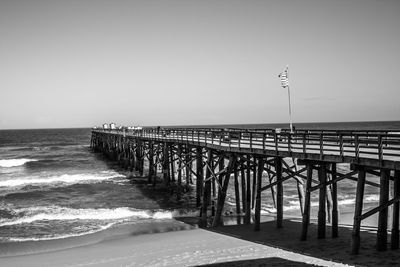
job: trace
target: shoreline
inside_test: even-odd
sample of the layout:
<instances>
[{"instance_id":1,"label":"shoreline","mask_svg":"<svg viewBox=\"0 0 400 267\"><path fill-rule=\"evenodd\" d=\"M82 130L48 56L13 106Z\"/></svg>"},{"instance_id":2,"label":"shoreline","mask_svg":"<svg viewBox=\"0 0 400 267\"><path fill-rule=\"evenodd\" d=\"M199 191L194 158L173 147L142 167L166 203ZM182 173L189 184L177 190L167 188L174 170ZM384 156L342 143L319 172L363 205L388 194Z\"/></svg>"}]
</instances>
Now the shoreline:
<instances>
[{"instance_id":1,"label":"shoreline","mask_svg":"<svg viewBox=\"0 0 400 267\"><path fill-rule=\"evenodd\" d=\"M255 260L262 260L268 262L275 261L276 266L288 265L295 266L307 266L316 264L322 266L345 266L305 255L299 254L237 238L231 236L202 229L192 229L179 231L133 236L129 236L106 240L96 244L79 247L52 252L43 253L12 257L0 258L0 263L9 266L43 266L43 262L51 266L161 266L189 266L219 264L239 265L246 261L250 263Z\"/></svg>"},{"instance_id":2,"label":"shoreline","mask_svg":"<svg viewBox=\"0 0 400 267\"><path fill-rule=\"evenodd\" d=\"M276 228L276 222L273 216L263 216L260 232L255 232L252 225L228 223L221 227L203 229L196 226L197 217L182 217L175 220L166 220L155 223L149 229L149 225L123 225L90 235L62 240L34 241L25 242L24 253L7 254L4 245L0 244L1 251L0 264L7 266L42 266L44 262L48 263L52 266L128 266L132 265L137 266L159 265L166 266L188 266L217 264L224 266L255 266L268 263L268 266L308 266L312 265L325 266L375 266L379 265L388 266L397 264L397 260L400 256L399 250L389 250L385 252L376 252L375 247L376 235L364 227L361 233L361 246L359 255L350 255L351 228L344 225L339 225L339 237L334 239L330 237L331 226L327 225L327 239L317 239L317 225L313 219L310 224L307 241L300 241L301 221L295 218L285 218L282 229ZM228 221L235 220L235 217L230 217ZM11 245L8 250L13 250ZM14 247L22 244L14 244Z\"/></svg>"},{"instance_id":3,"label":"shoreline","mask_svg":"<svg viewBox=\"0 0 400 267\"><path fill-rule=\"evenodd\" d=\"M377 266L395 266L400 255L399 250L390 250L383 252L377 252L374 247L377 235L361 230L361 246L359 255L350 255L350 249L351 229L339 226L339 237L334 239L330 238L330 226L327 226L327 239L317 239L317 227L315 223L310 223L307 241L300 241L300 235L301 223L285 219L281 229L276 229L276 222L272 219L261 223L261 229L258 233L254 231L252 225L229 225L208 229L197 228L181 221L177 224L182 228L169 229L165 232L156 231L145 234L132 234L132 227L127 225L96 242L73 247L50 251L33 252L25 255L5 256L0 257L0 264L6 266L43 266L43 262L51 266L185 266L211 265L234 266L256 266L264 264L268 266Z\"/></svg>"},{"instance_id":4,"label":"shoreline","mask_svg":"<svg viewBox=\"0 0 400 267\"><path fill-rule=\"evenodd\" d=\"M185 230L199 228L200 218L191 216L184 216L156 221L141 221L118 224L106 229L100 231L79 236L72 236L64 238L39 240L0 242L0 258L7 257L22 256L41 253L53 252L78 247L94 245L108 240L122 238L129 236L137 236L142 235ZM245 225L243 215L236 216L236 214L222 216L223 222L223 227L245 227L253 231L254 216L251 225ZM352 208L348 206L339 213L339 227L351 230L353 222L353 215ZM377 216L372 216L366 221L368 225L361 225L361 230L376 234L377 226L370 226L377 223ZM301 224L302 217L295 212L287 212L284 217L285 221L297 222ZM261 224L272 223L276 220L276 213L261 214ZM317 224L317 216L311 216L310 221L310 227ZM313 208L311 215L317 215L317 209ZM301 229L296 234L300 237ZM206 229L210 231L214 231L211 227ZM331 226L327 221L327 228ZM390 228L388 224L388 231L390 234ZM369 209L367 207L364 212ZM352 236L350 232L349 238Z\"/></svg>"}]
</instances>

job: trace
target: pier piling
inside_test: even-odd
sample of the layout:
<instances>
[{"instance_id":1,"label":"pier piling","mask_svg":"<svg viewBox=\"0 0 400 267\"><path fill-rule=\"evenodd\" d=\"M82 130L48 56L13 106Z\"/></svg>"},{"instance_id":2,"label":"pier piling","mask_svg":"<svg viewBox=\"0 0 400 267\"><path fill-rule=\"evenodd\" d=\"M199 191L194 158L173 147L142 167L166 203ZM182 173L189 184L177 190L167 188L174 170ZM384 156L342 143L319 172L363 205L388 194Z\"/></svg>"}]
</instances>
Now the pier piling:
<instances>
[{"instance_id":1,"label":"pier piling","mask_svg":"<svg viewBox=\"0 0 400 267\"><path fill-rule=\"evenodd\" d=\"M311 195L313 191L319 190L317 238L326 238L327 217L332 226L332 239L339 235L338 187L337 183L344 179L356 181L357 185L351 241L351 254L360 254L360 242L361 221L378 212L376 250L381 251L387 250L388 238L388 207L392 207L391 249L399 249L400 175L400 134L389 131L362 131L298 130L294 133L284 129L278 132L274 129L228 129L206 128L149 128L140 130L107 130L96 129L91 132L90 148L97 153L102 153L110 160L115 161L124 169L137 172L143 177L145 160L148 167L147 181L149 185L157 186L157 179L176 193L176 199L181 202L185 187L195 189L196 206L200 211L201 222L205 227L211 217L213 227L221 225L223 212L229 186L233 186L230 197L235 198L236 212L240 217L244 214L244 224L251 224L251 214L254 208L254 231L261 231L261 207L264 200L261 193L265 190L271 190L270 200L276 207L276 228L283 228L283 206L285 189L282 183L293 178L297 184L302 220L301 240L306 241L311 214ZM379 187L379 201L378 206L363 213L363 202L365 185ZM350 164L350 170L344 173L339 164ZM393 196L389 200L390 193L389 182L393 185ZM318 170L318 179L313 178L313 170ZM157 178L158 167L162 168L162 174ZM370 176L379 177L379 180L368 180ZM302 165L306 167L297 168Z\"/></svg>"}]
</instances>

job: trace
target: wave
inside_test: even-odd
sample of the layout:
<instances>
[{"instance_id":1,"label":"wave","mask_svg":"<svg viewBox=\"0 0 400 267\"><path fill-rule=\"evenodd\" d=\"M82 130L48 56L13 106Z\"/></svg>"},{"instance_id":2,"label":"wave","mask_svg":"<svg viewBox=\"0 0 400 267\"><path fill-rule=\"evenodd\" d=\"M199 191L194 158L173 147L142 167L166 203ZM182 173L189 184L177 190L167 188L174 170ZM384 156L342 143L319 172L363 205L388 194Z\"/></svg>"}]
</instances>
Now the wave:
<instances>
[{"instance_id":1,"label":"wave","mask_svg":"<svg viewBox=\"0 0 400 267\"><path fill-rule=\"evenodd\" d=\"M87 148L91 147L89 145L75 144L61 144L57 145L39 146L34 146L30 147L31 150L36 151L42 151L57 150L76 149L80 149Z\"/></svg>"},{"instance_id":2,"label":"wave","mask_svg":"<svg viewBox=\"0 0 400 267\"><path fill-rule=\"evenodd\" d=\"M63 184L69 184L97 182L117 178L121 178L125 176L117 173L114 173L109 175L89 174L65 174L58 176L54 176L43 178L39 177L33 178L27 178L13 179L0 181L0 187L19 187L27 185L45 185L62 183Z\"/></svg>"},{"instance_id":3,"label":"wave","mask_svg":"<svg viewBox=\"0 0 400 267\"><path fill-rule=\"evenodd\" d=\"M30 148L30 146L2 146L1 148L0 146L0 151L5 151L3 152L10 151L18 151L29 150Z\"/></svg>"},{"instance_id":4,"label":"wave","mask_svg":"<svg viewBox=\"0 0 400 267\"><path fill-rule=\"evenodd\" d=\"M296 200L292 200L288 201L288 203L284 205L283 210L286 211L300 210L300 204L298 199ZM338 205L341 206L351 206L355 204L355 197L351 195L350 195L343 199L339 200L338 201ZM379 195L377 194L369 194L364 197L364 199L363 203L366 204L377 203L379 200ZM267 204L263 204L262 206L261 213L265 215L272 214L276 213L276 208L271 205ZM311 207L318 207L319 205L319 201L311 201L310 204ZM234 203L231 204L234 205Z\"/></svg>"},{"instance_id":5,"label":"wave","mask_svg":"<svg viewBox=\"0 0 400 267\"><path fill-rule=\"evenodd\" d=\"M118 221L125 219L156 219L160 220L165 219L172 219L176 213L172 211L154 211L134 209L135 208L122 207L111 209L102 208L96 209L78 209L56 206L37 206L39 207L22 208L11 211L8 213L15 215L11 218L6 218L0 219L0 227L7 226L32 223L36 221L72 221L81 220Z\"/></svg>"},{"instance_id":6,"label":"wave","mask_svg":"<svg viewBox=\"0 0 400 267\"><path fill-rule=\"evenodd\" d=\"M7 241L16 242L37 241L53 240L58 239L63 239L73 237L77 237L96 233L111 228L116 223L109 223L103 226L99 226L95 229L78 233L63 234L55 235L46 235L39 237L11 237L6 239Z\"/></svg>"},{"instance_id":7,"label":"wave","mask_svg":"<svg viewBox=\"0 0 400 267\"><path fill-rule=\"evenodd\" d=\"M21 166L28 162L39 161L36 159L32 159L22 158L20 159L4 159L0 160L0 167L6 168L13 167Z\"/></svg>"}]
</instances>

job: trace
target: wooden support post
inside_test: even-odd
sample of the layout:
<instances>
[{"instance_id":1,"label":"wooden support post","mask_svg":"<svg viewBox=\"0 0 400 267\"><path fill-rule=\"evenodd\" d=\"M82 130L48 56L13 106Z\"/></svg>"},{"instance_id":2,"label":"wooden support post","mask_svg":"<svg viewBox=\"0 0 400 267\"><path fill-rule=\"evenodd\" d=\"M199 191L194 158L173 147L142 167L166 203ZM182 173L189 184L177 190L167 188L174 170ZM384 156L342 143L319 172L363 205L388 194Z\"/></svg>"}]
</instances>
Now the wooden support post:
<instances>
[{"instance_id":1,"label":"wooden support post","mask_svg":"<svg viewBox=\"0 0 400 267\"><path fill-rule=\"evenodd\" d=\"M283 193L282 174L282 159L276 156L275 161L275 167L277 182L277 208L276 206L277 212L277 228L282 228L283 218Z\"/></svg>"},{"instance_id":2,"label":"wooden support post","mask_svg":"<svg viewBox=\"0 0 400 267\"><path fill-rule=\"evenodd\" d=\"M136 163L135 152L134 148L131 148L131 165L130 170L132 173L135 169L136 171Z\"/></svg>"},{"instance_id":3,"label":"wooden support post","mask_svg":"<svg viewBox=\"0 0 400 267\"><path fill-rule=\"evenodd\" d=\"M131 159L130 172L133 172L135 169L136 164L135 159L135 152L134 148L131 148Z\"/></svg>"},{"instance_id":4,"label":"wooden support post","mask_svg":"<svg viewBox=\"0 0 400 267\"><path fill-rule=\"evenodd\" d=\"M391 249L398 249L399 247L399 203L398 201L393 204L392 229L391 236ZM394 188L393 197L399 197L400 195L400 170L395 170L394 175Z\"/></svg>"},{"instance_id":5,"label":"wooden support post","mask_svg":"<svg viewBox=\"0 0 400 267\"><path fill-rule=\"evenodd\" d=\"M151 140L149 143L149 166L148 179L148 183L151 183L152 181L152 179L156 179L152 176L154 176L154 144Z\"/></svg>"},{"instance_id":6,"label":"wooden support post","mask_svg":"<svg viewBox=\"0 0 400 267\"><path fill-rule=\"evenodd\" d=\"M178 163L178 177L177 194L177 200L179 201L181 199L182 183L182 178L181 161L181 156L182 152L181 145L178 145L177 149Z\"/></svg>"},{"instance_id":7,"label":"wooden support post","mask_svg":"<svg viewBox=\"0 0 400 267\"><path fill-rule=\"evenodd\" d=\"M337 238L338 236L338 210L337 191L337 183L335 182L333 182L332 187L331 194L332 192L332 238ZM331 177L333 181L336 177L336 163L332 163L331 168L331 172L332 170Z\"/></svg>"},{"instance_id":8,"label":"wooden support post","mask_svg":"<svg viewBox=\"0 0 400 267\"><path fill-rule=\"evenodd\" d=\"M245 213L246 211L246 200L247 202L246 195L246 181L245 172L244 168L245 166L242 162L241 167L241 187L242 205L242 212Z\"/></svg>"},{"instance_id":9,"label":"wooden support post","mask_svg":"<svg viewBox=\"0 0 400 267\"><path fill-rule=\"evenodd\" d=\"M201 147L197 147L196 150L196 196L196 206L199 207L201 206L201 198L203 194L203 179L204 181L203 172L204 168L203 168L202 149Z\"/></svg>"},{"instance_id":10,"label":"wooden support post","mask_svg":"<svg viewBox=\"0 0 400 267\"><path fill-rule=\"evenodd\" d=\"M253 167L253 176L252 193L253 191L252 198L252 209L256 208L255 207L256 188L257 176L257 166L256 161L257 161L256 157L253 157L254 164Z\"/></svg>"},{"instance_id":11,"label":"wooden support post","mask_svg":"<svg viewBox=\"0 0 400 267\"><path fill-rule=\"evenodd\" d=\"M156 163L153 165L154 169L153 168L154 172L152 183L153 187L155 187L157 182L157 172L158 164Z\"/></svg>"},{"instance_id":12,"label":"wooden support post","mask_svg":"<svg viewBox=\"0 0 400 267\"><path fill-rule=\"evenodd\" d=\"M220 192L220 194L218 194L218 198L216 214L214 218L212 226L214 227L220 225L221 225L221 217L224 205L225 200L230 178L231 173L234 167L236 160L236 156L233 154L231 154L230 157L226 174L225 173L225 178L223 182L222 188ZM220 162L220 169L222 164Z\"/></svg>"},{"instance_id":13,"label":"wooden support post","mask_svg":"<svg viewBox=\"0 0 400 267\"><path fill-rule=\"evenodd\" d=\"M191 184L195 183L193 181L193 178L192 171L190 171L189 179L189 183ZM190 170L193 170L193 163L191 160L188 165Z\"/></svg>"},{"instance_id":14,"label":"wooden support post","mask_svg":"<svg viewBox=\"0 0 400 267\"><path fill-rule=\"evenodd\" d=\"M211 201L211 171L208 167L206 170L206 180L204 183L202 206L201 217L202 226L206 226L207 224L207 211ZM212 152L210 149L207 154L207 162L208 166L212 165L211 163L213 160L212 156L213 158Z\"/></svg>"},{"instance_id":15,"label":"wooden support post","mask_svg":"<svg viewBox=\"0 0 400 267\"><path fill-rule=\"evenodd\" d=\"M144 154L145 154L144 144L142 142L142 146L140 152L140 168L139 170L140 176L143 176L144 172L144 162L145 158Z\"/></svg>"},{"instance_id":16,"label":"wooden support post","mask_svg":"<svg viewBox=\"0 0 400 267\"><path fill-rule=\"evenodd\" d=\"M176 182L175 177L175 158L173 149L173 145L172 144L169 148L170 152L170 166L171 176L171 180L174 184L175 180Z\"/></svg>"},{"instance_id":17,"label":"wooden support post","mask_svg":"<svg viewBox=\"0 0 400 267\"><path fill-rule=\"evenodd\" d=\"M169 167L169 157L168 148L168 144L165 142L163 145L163 167L162 165L163 171L163 176L164 182L167 186L168 185L170 184Z\"/></svg>"},{"instance_id":18,"label":"wooden support post","mask_svg":"<svg viewBox=\"0 0 400 267\"><path fill-rule=\"evenodd\" d=\"M130 166L130 146L129 142L128 142L125 147L125 170L129 170Z\"/></svg>"},{"instance_id":19,"label":"wooden support post","mask_svg":"<svg viewBox=\"0 0 400 267\"><path fill-rule=\"evenodd\" d=\"M211 179L212 192L211 201L211 216L215 216L215 206L216 200L215 202L216 196L216 178L214 174ZM212 159L210 167L214 172L215 167L214 164L214 160L213 161Z\"/></svg>"},{"instance_id":20,"label":"wooden support post","mask_svg":"<svg viewBox=\"0 0 400 267\"><path fill-rule=\"evenodd\" d=\"M313 167L311 163L307 163L307 171L306 190L304 206L304 209L302 221L302 226L301 241L306 241L307 237L308 228L310 220L310 208L311 196L311 192L310 190L312 185L312 181Z\"/></svg>"},{"instance_id":21,"label":"wooden support post","mask_svg":"<svg viewBox=\"0 0 400 267\"><path fill-rule=\"evenodd\" d=\"M376 247L378 251L385 251L387 248L387 221L388 209L387 207L379 211L378 224L377 236L377 240ZM386 169L381 169L380 182L380 191L379 206L384 205L388 202L389 190L389 177L390 171Z\"/></svg>"},{"instance_id":22,"label":"wooden support post","mask_svg":"<svg viewBox=\"0 0 400 267\"><path fill-rule=\"evenodd\" d=\"M327 175L325 162L320 164L319 175L319 182L322 186L319 190L319 201L318 222L318 238L321 239L325 238L326 234L326 209L325 205L326 191L326 175Z\"/></svg>"},{"instance_id":23,"label":"wooden support post","mask_svg":"<svg viewBox=\"0 0 400 267\"><path fill-rule=\"evenodd\" d=\"M186 167L185 168L186 184L189 185L191 180L191 167L192 169L191 160L191 154L190 156L191 148L188 146L187 145L185 152L186 153L185 158Z\"/></svg>"},{"instance_id":24,"label":"wooden support post","mask_svg":"<svg viewBox=\"0 0 400 267\"><path fill-rule=\"evenodd\" d=\"M135 158L136 159L135 162L135 170L138 171L139 171L140 157L140 151L141 145L139 141L136 142Z\"/></svg>"},{"instance_id":25,"label":"wooden support post","mask_svg":"<svg viewBox=\"0 0 400 267\"><path fill-rule=\"evenodd\" d=\"M304 181L300 177L297 181L297 187L299 199L300 205L301 214L305 213L304 212L304 203L305 199L304 190ZM296 170L297 172L297 167ZM293 161L294 163L294 160Z\"/></svg>"},{"instance_id":26,"label":"wooden support post","mask_svg":"<svg viewBox=\"0 0 400 267\"><path fill-rule=\"evenodd\" d=\"M246 172L246 201L245 218L245 222L246 224L250 224L251 220L251 187L250 180L251 182L250 169L250 155L247 155Z\"/></svg>"},{"instance_id":27,"label":"wooden support post","mask_svg":"<svg viewBox=\"0 0 400 267\"><path fill-rule=\"evenodd\" d=\"M255 207L255 219L254 230L256 231L260 231L260 224L261 216L260 218L261 212L261 196L262 180L262 176L264 168L264 159L259 157L258 162L257 182L257 193Z\"/></svg>"},{"instance_id":28,"label":"wooden support post","mask_svg":"<svg viewBox=\"0 0 400 267\"><path fill-rule=\"evenodd\" d=\"M331 187L332 186L328 185L326 187L326 205L327 219L329 223L332 223L332 211L333 207L332 202L333 202L332 198L332 194ZM326 178L326 183L329 183L331 178L327 173ZM327 164L326 167L326 169L328 169L330 168L330 164Z\"/></svg>"},{"instance_id":29,"label":"wooden support post","mask_svg":"<svg viewBox=\"0 0 400 267\"><path fill-rule=\"evenodd\" d=\"M240 193L239 189L238 172L239 163L238 162L235 164L234 171L234 182L235 196L236 210L236 214L239 215L241 211L240 206Z\"/></svg>"},{"instance_id":30,"label":"wooden support post","mask_svg":"<svg viewBox=\"0 0 400 267\"><path fill-rule=\"evenodd\" d=\"M354 217L352 234L352 238L351 253L354 254L358 254L360 245L360 235L361 219L358 217L362 215L363 204L364 190L366 177L366 173L364 167L360 166L359 167L359 171L357 184L356 199Z\"/></svg>"}]
</instances>

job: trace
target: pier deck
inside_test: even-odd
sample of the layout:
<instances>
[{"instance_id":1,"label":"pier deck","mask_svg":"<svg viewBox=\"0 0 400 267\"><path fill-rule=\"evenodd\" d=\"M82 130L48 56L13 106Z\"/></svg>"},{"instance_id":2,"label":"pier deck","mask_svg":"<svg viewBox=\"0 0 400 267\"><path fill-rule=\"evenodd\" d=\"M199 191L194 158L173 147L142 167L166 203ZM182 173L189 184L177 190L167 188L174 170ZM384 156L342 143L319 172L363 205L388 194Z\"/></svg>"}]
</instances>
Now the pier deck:
<instances>
[{"instance_id":1,"label":"pier deck","mask_svg":"<svg viewBox=\"0 0 400 267\"><path fill-rule=\"evenodd\" d=\"M357 187L352 239L352 253L357 255L360 245L360 231L361 221L375 213L379 214L377 237L377 250L387 250L387 234L388 206L393 205L391 244L392 250L399 247L400 157L400 133L388 131L343 131L321 130L298 130L293 133L286 130L268 129L229 129L207 128L149 128L135 131L107 130L92 130L91 147L96 151L104 153L111 159L120 161L126 167L144 174L144 160L148 161L148 181L156 185L157 166L161 165L163 182L167 184L177 183L177 197L180 197L184 177L188 184L195 178L197 204L201 211L201 218L205 225L210 214L213 226L219 225L231 175L234 179L236 207L237 213L245 213L245 223L250 224L251 208L255 211L254 230L260 231L261 191L271 190L277 210L277 227L282 227L283 215L283 198L284 182L290 179L296 179L303 218L303 228L299 238L306 241L310 215L310 197L312 191L319 190L318 238L325 238L326 219L329 212L332 219L332 238L338 237L337 183L344 179L349 179L357 182ZM379 206L362 214L364 188L366 184L379 187L380 195ZM339 173L335 164L348 163L352 165L349 173ZM366 179L366 172L379 177L379 183ZM318 174L318 181L312 177L315 170ZM263 173L268 173L268 178L265 182ZM390 195L389 184L393 189ZM326 211L326 202L330 208ZM291 157L292 161L284 160ZM294 162L294 166L289 163Z\"/></svg>"}]
</instances>

